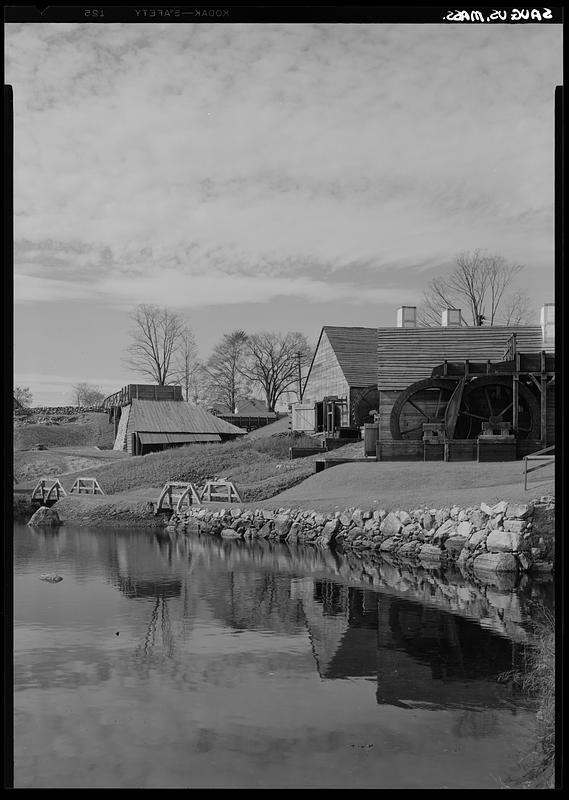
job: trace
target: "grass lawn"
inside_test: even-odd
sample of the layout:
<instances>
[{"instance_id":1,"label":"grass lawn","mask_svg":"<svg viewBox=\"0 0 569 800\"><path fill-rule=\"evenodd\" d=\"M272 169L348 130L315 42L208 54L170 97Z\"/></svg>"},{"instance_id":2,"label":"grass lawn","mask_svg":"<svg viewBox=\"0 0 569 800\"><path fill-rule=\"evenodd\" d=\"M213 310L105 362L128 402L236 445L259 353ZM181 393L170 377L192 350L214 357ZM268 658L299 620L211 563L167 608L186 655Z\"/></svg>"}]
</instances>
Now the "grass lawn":
<instances>
[{"instance_id":1,"label":"grass lawn","mask_svg":"<svg viewBox=\"0 0 569 800\"><path fill-rule=\"evenodd\" d=\"M98 419L87 419L82 423L48 426L37 425L18 428L20 439L37 440L33 436L51 437L62 443L45 451L15 452L15 473L18 480L17 493L33 489L39 476L59 477L68 492L77 476L95 477L106 495L137 492L144 496L147 488L151 497L168 481L192 482L199 487L212 478L224 478L234 483L244 503L273 507L295 507L326 511L340 510L351 507L411 509L415 507L472 506L484 501L490 504L502 499L518 502L554 492L554 470L552 466L531 474L527 492L523 488L523 462L480 463L476 462L376 462L340 464L315 474L315 461L324 457L324 453L294 460L289 459L289 447L315 446L312 438L286 435L245 436L242 440L218 445L191 445L138 457L130 457L114 451L98 451L88 448L73 450L75 437L92 446L98 431L106 432L106 415L94 414ZM346 445L326 457L363 458L363 442Z\"/></svg>"},{"instance_id":2,"label":"grass lawn","mask_svg":"<svg viewBox=\"0 0 569 800\"><path fill-rule=\"evenodd\" d=\"M253 439L216 445L192 445L137 457L111 458L103 465L93 461L84 470L81 465L73 472L63 468L63 450L50 450L24 454L29 458L33 455L33 460L45 459L45 474L59 478L68 492L78 474L96 478L106 494L114 494L152 487L162 487L166 481L185 481L200 485L215 477L226 478L234 483L244 500L251 501L271 497L303 480L314 472L315 457L289 460L289 447L293 444L300 447L300 437L279 436ZM32 488L35 482L31 479L20 484L19 489ZM14 455L17 464L19 454ZM53 467L48 471L50 462Z\"/></svg>"},{"instance_id":3,"label":"grass lawn","mask_svg":"<svg viewBox=\"0 0 569 800\"><path fill-rule=\"evenodd\" d=\"M114 440L114 426L108 422L108 414L97 412L89 412L78 415L75 422L68 421L55 424L22 424L14 427L14 451L26 450L39 444L49 447L92 446L112 449Z\"/></svg>"}]
</instances>

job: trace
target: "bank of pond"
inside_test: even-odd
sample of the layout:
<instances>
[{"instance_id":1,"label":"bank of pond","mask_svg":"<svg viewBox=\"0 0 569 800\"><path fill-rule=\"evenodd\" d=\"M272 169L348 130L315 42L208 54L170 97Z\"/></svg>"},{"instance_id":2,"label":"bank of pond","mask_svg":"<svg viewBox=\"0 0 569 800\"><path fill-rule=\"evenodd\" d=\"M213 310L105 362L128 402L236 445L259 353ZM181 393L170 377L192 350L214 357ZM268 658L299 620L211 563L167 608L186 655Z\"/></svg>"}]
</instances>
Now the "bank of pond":
<instances>
[{"instance_id":1,"label":"bank of pond","mask_svg":"<svg viewBox=\"0 0 569 800\"><path fill-rule=\"evenodd\" d=\"M467 577L455 564L431 562L428 568L404 564L389 553L289 543L268 538L248 539L171 529L42 527L23 525L15 527L15 733L17 786L36 788L56 787L395 788L505 788L521 777L520 762L535 750L536 718L532 700L524 695L513 678L532 646L532 624L537 608L553 608L553 575L494 573L491 583Z\"/></svg>"}]
</instances>

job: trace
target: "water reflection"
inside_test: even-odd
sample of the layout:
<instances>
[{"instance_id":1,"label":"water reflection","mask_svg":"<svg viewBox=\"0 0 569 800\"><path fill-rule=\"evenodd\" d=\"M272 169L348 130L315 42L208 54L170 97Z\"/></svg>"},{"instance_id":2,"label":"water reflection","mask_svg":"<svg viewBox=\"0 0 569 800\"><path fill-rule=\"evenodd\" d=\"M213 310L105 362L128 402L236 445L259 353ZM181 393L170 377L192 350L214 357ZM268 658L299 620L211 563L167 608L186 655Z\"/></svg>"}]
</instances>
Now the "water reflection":
<instances>
[{"instance_id":1,"label":"water reflection","mask_svg":"<svg viewBox=\"0 0 569 800\"><path fill-rule=\"evenodd\" d=\"M20 770L54 769L45 745L50 730L64 752L104 752L115 766L92 766L110 786L202 786L216 774L233 787L251 784L229 757L257 764L266 785L289 785L284 762L307 758L298 780L304 785L319 785L304 772L311 752L331 757L361 759L355 743L380 736L384 746L415 753L421 728L433 725L439 737L476 742L485 753L489 739L523 734L503 717L522 714L525 705L509 683L497 681L497 675L518 665L534 601L549 605L552 586L548 581L486 586L470 582L457 570L411 570L383 560L264 542L231 541L150 531L63 529L48 532L20 526L15 530L15 635L16 743L21 742ZM183 747L184 757L158 765L152 737L143 732L149 724L173 752ZM67 762L60 779L55 775L55 785L83 785L81 771ZM56 570L65 580L54 586L39 580L39 574ZM324 785L341 785L331 764ZM373 785L372 776L363 770L360 785ZM411 715L412 725L399 723L397 714ZM408 785L406 775L388 785ZM121 718L126 731L111 727ZM430 748L421 737L421 754Z\"/></svg>"},{"instance_id":2,"label":"water reflection","mask_svg":"<svg viewBox=\"0 0 569 800\"><path fill-rule=\"evenodd\" d=\"M41 571L54 561L68 565L79 582L100 571L121 595L141 605L134 659L173 659L178 641L187 642L196 619L207 617L236 634L252 631L295 637L307 631L317 672L322 680L362 677L377 680L377 703L459 705L470 707L501 703L508 691L495 677L517 665L533 600L537 593L547 605L549 585L545 583L511 589L470 585L458 571L414 572L385 561L368 562L310 548L290 548L283 544L222 541L208 537L169 536L161 532L83 531L72 534L64 529L58 532L29 531L16 537L16 560L21 569ZM449 684L471 682L467 692Z\"/></svg>"}]
</instances>

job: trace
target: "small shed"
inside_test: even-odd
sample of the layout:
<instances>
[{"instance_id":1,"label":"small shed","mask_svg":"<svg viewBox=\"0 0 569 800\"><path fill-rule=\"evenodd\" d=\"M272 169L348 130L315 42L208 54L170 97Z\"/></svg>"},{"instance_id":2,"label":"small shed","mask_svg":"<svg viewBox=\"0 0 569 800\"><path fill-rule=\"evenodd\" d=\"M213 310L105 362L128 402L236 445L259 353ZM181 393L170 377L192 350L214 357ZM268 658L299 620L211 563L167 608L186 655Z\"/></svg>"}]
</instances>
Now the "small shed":
<instances>
[{"instance_id":1,"label":"small shed","mask_svg":"<svg viewBox=\"0 0 569 800\"><path fill-rule=\"evenodd\" d=\"M185 402L161 400L157 401L132 399L130 404L123 408L114 449L126 450L130 455L141 455L174 447L192 444L220 443L238 438L245 435L246 431L228 423L199 407Z\"/></svg>"},{"instance_id":2,"label":"small shed","mask_svg":"<svg viewBox=\"0 0 569 800\"><path fill-rule=\"evenodd\" d=\"M248 432L263 427L272 423L278 419L278 414L273 411L268 411L266 402L255 398L248 398L240 397L236 399L235 412L227 405L220 403L214 403L209 410L219 418Z\"/></svg>"}]
</instances>

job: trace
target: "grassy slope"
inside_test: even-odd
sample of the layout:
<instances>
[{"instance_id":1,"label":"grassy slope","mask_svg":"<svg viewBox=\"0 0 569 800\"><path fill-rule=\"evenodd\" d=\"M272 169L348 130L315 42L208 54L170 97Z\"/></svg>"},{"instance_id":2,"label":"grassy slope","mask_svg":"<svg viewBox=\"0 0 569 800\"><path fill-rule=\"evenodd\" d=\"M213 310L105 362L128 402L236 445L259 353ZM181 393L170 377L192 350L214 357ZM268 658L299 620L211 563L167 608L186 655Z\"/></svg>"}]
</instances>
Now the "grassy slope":
<instances>
[{"instance_id":1,"label":"grassy slope","mask_svg":"<svg viewBox=\"0 0 569 800\"><path fill-rule=\"evenodd\" d=\"M399 508L408 509L426 505L437 508L450 505L471 506L484 502L492 504L502 499L521 502L546 494L554 494L554 470L551 466L530 476L527 492L524 490L523 465L522 461L485 463L471 462L372 462L365 463L342 464L310 476L300 486L287 490L264 505L309 508L325 511L341 510L350 507L376 507L390 509Z\"/></svg>"},{"instance_id":2,"label":"grassy slope","mask_svg":"<svg viewBox=\"0 0 569 800\"><path fill-rule=\"evenodd\" d=\"M59 424L27 424L15 426L14 431L14 450L26 450L37 444L41 444L47 447L95 446L102 448L112 448L113 442L114 426L108 422L108 416L104 413L91 412L79 416L76 422L63 422Z\"/></svg>"},{"instance_id":3,"label":"grassy slope","mask_svg":"<svg viewBox=\"0 0 569 800\"><path fill-rule=\"evenodd\" d=\"M313 473L315 457L290 461L288 457L288 449L292 442L288 437L271 437L264 439L231 442L221 445L193 445L140 457L123 459L60 476L63 487L68 491L78 474L97 478L106 495L147 487L162 487L166 481L186 481L201 485L207 480L216 477L226 478L235 484L244 501L258 500L273 496L279 492L294 485ZM294 444L299 445L299 439L294 439Z\"/></svg>"}]
</instances>

